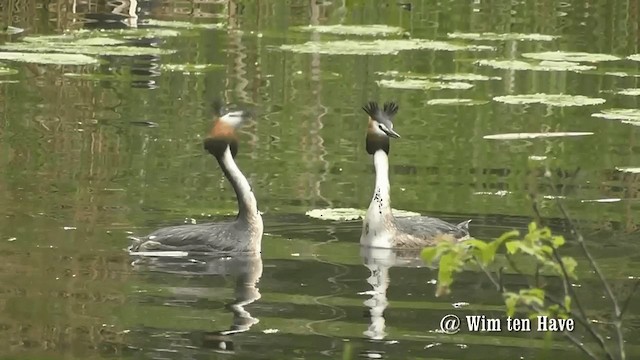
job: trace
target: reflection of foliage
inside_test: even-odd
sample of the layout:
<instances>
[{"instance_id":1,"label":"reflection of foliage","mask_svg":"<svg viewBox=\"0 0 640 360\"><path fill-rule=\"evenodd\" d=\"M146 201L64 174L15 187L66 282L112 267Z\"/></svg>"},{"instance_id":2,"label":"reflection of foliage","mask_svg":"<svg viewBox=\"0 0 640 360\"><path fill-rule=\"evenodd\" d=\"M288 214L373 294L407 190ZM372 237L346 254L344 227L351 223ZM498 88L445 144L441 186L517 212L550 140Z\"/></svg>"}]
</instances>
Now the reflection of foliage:
<instances>
[{"instance_id":1,"label":"reflection of foliage","mask_svg":"<svg viewBox=\"0 0 640 360\"><path fill-rule=\"evenodd\" d=\"M589 263L602 282L604 289L614 308L614 325L617 332L619 358L609 350L604 338L591 322L577 297L571 282L577 280L577 262L573 257L560 256L560 248L566 243L563 236L553 235L548 227L540 227L533 221L528 228L528 233L520 240L519 232L515 230L505 233L494 241L486 242L475 239L470 239L457 243L443 242L432 248L425 248L422 253L423 260L430 263L439 258L438 286L436 292L437 296L449 293L450 287L454 280L454 275L469 266L475 266L480 268L503 296L508 316L512 316L518 311L524 312L531 317L542 315L564 319L571 318L583 327L597 343L599 347L598 352L603 352L607 359L625 359L624 344L621 324L623 315L629 301L624 306L620 306L609 285L585 246L583 237L574 227L574 231ZM498 267L497 271L492 270L497 266L497 257L504 244L505 255L510 270L526 277L533 277L534 282L526 288L515 291L506 288L503 282L504 267ZM540 275L560 277L564 290L561 298L546 290L540 282ZM563 334L592 359L602 358L596 352L567 330ZM520 268L518 264L529 263L532 259L535 269L533 273ZM563 214L567 214L562 204L558 203ZM640 282L636 282L636 288Z\"/></svg>"}]
</instances>

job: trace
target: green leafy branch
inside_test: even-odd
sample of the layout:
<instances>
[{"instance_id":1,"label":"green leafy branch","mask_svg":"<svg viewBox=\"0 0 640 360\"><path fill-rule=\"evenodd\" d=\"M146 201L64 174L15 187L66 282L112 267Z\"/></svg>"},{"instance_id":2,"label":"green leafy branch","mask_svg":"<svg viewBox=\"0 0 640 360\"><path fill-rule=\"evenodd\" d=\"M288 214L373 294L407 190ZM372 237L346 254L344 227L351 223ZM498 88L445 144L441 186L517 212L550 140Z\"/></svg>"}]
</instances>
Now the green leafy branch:
<instances>
[{"instance_id":1,"label":"green leafy branch","mask_svg":"<svg viewBox=\"0 0 640 360\"><path fill-rule=\"evenodd\" d=\"M521 238L519 230L508 231L494 241L486 242L476 239L470 239L455 243L449 242L442 242L433 247L422 250L422 259L428 263L439 262L438 278L436 296L449 294L456 274L475 266L482 270L504 298L507 315L512 317L518 310L527 312L530 317L545 315L560 318L572 318L584 327L606 355L606 359L614 359L603 338L592 325L570 282L579 279L576 273L577 263L574 258L560 255L559 250L566 242L563 236L554 235L548 227L540 227L533 221L528 228L528 232ZM534 264L533 281L527 288L512 292L503 285L503 276L504 266L497 267L496 255L503 253L510 268L521 276L532 272L521 270L514 259L518 257L518 263L527 263L527 257ZM540 282L540 274L559 277L563 283L564 293L561 299L544 290ZM592 359L601 359L593 351L571 333L566 331L563 334ZM624 351L620 351L620 359L624 359Z\"/></svg>"}]
</instances>

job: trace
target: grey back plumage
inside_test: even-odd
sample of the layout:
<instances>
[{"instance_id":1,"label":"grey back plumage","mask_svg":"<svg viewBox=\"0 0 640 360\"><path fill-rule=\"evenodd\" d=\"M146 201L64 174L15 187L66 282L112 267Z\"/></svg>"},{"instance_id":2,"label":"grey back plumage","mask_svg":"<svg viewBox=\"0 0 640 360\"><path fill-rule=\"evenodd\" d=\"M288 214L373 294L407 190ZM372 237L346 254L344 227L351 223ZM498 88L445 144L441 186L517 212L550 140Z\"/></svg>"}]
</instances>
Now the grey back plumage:
<instances>
[{"instance_id":1,"label":"grey back plumage","mask_svg":"<svg viewBox=\"0 0 640 360\"><path fill-rule=\"evenodd\" d=\"M134 241L129 250L132 252L155 251L183 251L200 253L221 252L243 252L250 251L256 246L251 242L255 237L248 229L237 221L213 223L179 225L159 229L146 236L140 238L136 237L128 237Z\"/></svg>"},{"instance_id":2,"label":"grey back plumage","mask_svg":"<svg viewBox=\"0 0 640 360\"><path fill-rule=\"evenodd\" d=\"M394 218L394 224L399 234L405 234L410 236L404 236L405 240L402 240L403 236L399 236L399 242L405 247L411 247L410 242L416 242L415 246L431 245L426 243L435 243L442 240L455 241L459 241L469 237L468 223L472 220L468 220L456 225L437 218L425 216L414 216L412 217L402 217Z\"/></svg>"}]
</instances>

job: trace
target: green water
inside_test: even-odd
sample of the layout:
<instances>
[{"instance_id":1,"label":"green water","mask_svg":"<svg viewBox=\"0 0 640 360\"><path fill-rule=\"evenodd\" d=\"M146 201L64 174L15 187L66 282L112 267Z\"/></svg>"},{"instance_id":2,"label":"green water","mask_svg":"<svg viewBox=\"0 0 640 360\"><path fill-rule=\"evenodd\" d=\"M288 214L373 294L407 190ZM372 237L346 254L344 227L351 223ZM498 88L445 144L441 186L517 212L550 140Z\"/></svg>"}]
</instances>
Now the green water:
<instances>
[{"instance_id":1,"label":"green water","mask_svg":"<svg viewBox=\"0 0 640 360\"><path fill-rule=\"evenodd\" d=\"M0 354L7 358L60 359L220 359L384 358L395 359L543 359L549 356L581 360L584 356L560 335L548 340L537 333L438 333L440 319L446 314L502 316L502 300L482 274L463 273L448 297L435 298L434 270L409 266L390 268L390 284L383 295L372 295L368 267L386 271L388 267L359 250L360 221L334 222L305 217L306 211L322 208L367 208L373 189L373 163L364 146L366 115L359 109L368 100L396 100L400 106L394 129L403 136L390 145L393 208L438 216L453 222L472 218L471 233L488 240L511 228L523 229L534 216L529 195L566 196L565 203L582 228L593 253L621 298L627 298L633 284L628 278L639 275L638 222L640 175L615 169L640 166L640 119L605 119L590 115L615 108L637 109L639 96L619 94L620 89L640 88L639 62L624 57L638 53L638 4L622 1L535 2L413 2L411 8L393 2L268 1L226 5L172 1L139 2L139 21L150 19L224 25L217 29L162 27L180 34L154 33L132 44L176 51L172 54L96 57L98 66L50 65L2 61L2 66L18 71L0 72ZM214 160L202 150L201 141L211 126L211 101L216 97L253 108L258 117L242 130L238 163L251 182L266 224L262 258L211 261L135 263L125 251L128 234L144 234L162 226L227 218L236 210L236 198ZM31 0L0 6L4 23L26 30L20 34L0 36L7 44L23 43L25 37L58 34L64 30L125 28L128 11L96 2L69 4ZM344 40L371 41L375 39L425 39L445 42L460 49L399 50L396 54L343 55L295 52L295 44ZM585 69L552 71L525 54L559 50L615 55L618 61L577 61ZM493 97L538 93L580 95L607 102L581 106L503 103ZM379 24L402 28L406 34L383 36L323 34L292 29L297 26ZM590 315L605 320L610 308L595 277L585 269L579 293ZM625 321L628 360L640 356L638 306L632 300ZM511 140L484 139L488 134L590 131L586 136ZM545 200L540 211L555 231L572 236L551 200ZM448 38L451 33L544 34L550 38ZM478 60L519 60L539 68L520 70L477 65ZM550 168L557 192L545 186L544 167ZM581 252L570 242L566 250L585 267ZM178 69L167 64L199 64L207 67ZM388 300L384 314L371 315L370 308L382 309ZM129 32L111 29L117 39ZM443 99L470 99L459 105ZM408 89L407 77L417 81Z\"/></svg>"}]
</instances>

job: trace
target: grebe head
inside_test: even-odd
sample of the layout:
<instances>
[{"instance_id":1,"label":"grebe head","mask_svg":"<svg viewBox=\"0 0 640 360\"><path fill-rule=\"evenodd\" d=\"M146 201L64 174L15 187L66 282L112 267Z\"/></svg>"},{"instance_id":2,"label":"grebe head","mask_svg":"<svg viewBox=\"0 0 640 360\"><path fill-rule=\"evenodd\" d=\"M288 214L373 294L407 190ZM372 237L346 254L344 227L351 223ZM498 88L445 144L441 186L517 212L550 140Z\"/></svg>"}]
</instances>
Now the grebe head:
<instances>
[{"instance_id":1,"label":"grebe head","mask_svg":"<svg viewBox=\"0 0 640 360\"><path fill-rule=\"evenodd\" d=\"M222 107L218 105L216 108L217 118L211 131L209 136L204 141L204 148L211 154L218 158L222 157L228 146L232 156L235 157L238 150L238 140L236 131L251 115L248 111L240 110L223 113Z\"/></svg>"},{"instance_id":2,"label":"grebe head","mask_svg":"<svg viewBox=\"0 0 640 360\"><path fill-rule=\"evenodd\" d=\"M373 154L378 150L384 150L388 155L389 151L389 138L400 138L400 136L393 128L393 120L399 108L397 104L393 102L385 102L382 111L376 102L371 101L362 108L369 116L369 123L367 132L366 143L367 151L369 154Z\"/></svg>"}]
</instances>

